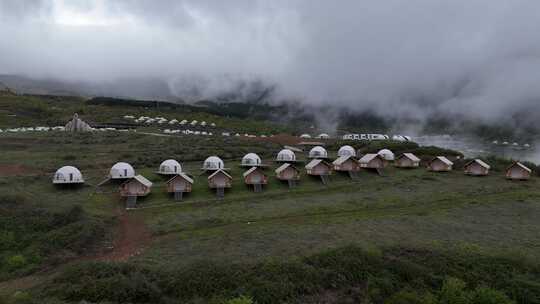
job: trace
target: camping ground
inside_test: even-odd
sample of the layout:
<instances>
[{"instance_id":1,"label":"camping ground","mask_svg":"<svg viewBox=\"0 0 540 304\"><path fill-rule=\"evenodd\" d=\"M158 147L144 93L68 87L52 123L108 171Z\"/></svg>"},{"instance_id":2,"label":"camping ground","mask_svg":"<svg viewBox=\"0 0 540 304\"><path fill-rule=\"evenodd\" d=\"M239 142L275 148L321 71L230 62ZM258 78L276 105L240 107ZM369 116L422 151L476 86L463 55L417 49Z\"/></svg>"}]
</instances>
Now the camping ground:
<instances>
[{"instance_id":1,"label":"camping ground","mask_svg":"<svg viewBox=\"0 0 540 304\"><path fill-rule=\"evenodd\" d=\"M509 181L504 178L504 170L510 161L493 158L487 160L492 166L491 175L484 177L465 176L460 168L466 160L457 161L453 172L429 173L424 166L409 171L387 167L382 176L363 170L356 181L335 172L327 186L305 174L302 163L302 178L297 188L291 189L273 177L276 164L272 161L281 146L274 141L232 137L156 136L131 132L53 133L0 134L0 220L2 225L1 242L0 293L6 303L77 303L83 299L91 302L176 303L223 303L228 299L246 295L258 303L371 303L383 303L393 297L438 297L441 289L453 282L449 276L462 280L472 292L483 285L501 291L518 303L540 303L540 220L540 179L536 176L525 182ZM139 209L126 211L114 184L95 188L106 176L110 167L117 161L125 161L154 183L151 195L139 200ZM154 174L160 163L169 157L180 161L185 171L194 176L193 192L177 203L165 191L165 178ZM233 178L233 188L226 191L224 200L217 200L200 171L203 160L212 154L222 157ZM256 152L268 165L269 183L261 194L243 185L240 158L248 152ZM424 160L441 153L453 156L457 152L393 142L348 143L367 153L387 146L394 151L412 151ZM87 185L77 188L59 188L52 185L51 178L56 169L69 163L82 171ZM327 141L331 160L343 142Z\"/></svg>"}]
</instances>

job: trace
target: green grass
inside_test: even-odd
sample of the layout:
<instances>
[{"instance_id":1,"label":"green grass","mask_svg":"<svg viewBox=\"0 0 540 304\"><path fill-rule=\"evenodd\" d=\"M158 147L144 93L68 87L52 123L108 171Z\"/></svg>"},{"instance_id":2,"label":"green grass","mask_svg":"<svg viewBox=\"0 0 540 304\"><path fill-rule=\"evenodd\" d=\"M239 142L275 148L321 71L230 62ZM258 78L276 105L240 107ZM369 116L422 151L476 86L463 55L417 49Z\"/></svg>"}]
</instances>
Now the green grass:
<instances>
[{"instance_id":1,"label":"green grass","mask_svg":"<svg viewBox=\"0 0 540 304\"><path fill-rule=\"evenodd\" d=\"M8 231L29 236L23 243L7 246L1 259L3 279L23 276L99 249L102 240L114 238L110 223L124 203L116 192L97 193L95 187L106 176L111 165L118 161L131 162L136 170L154 183L152 194L139 201L140 209L129 211L128 216L140 217L155 237L150 246L124 264L89 266L76 264L56 270L64 279L42 282L54 291L46 295L76 302L84 298L74 290L85 285L75 279L69 288L70 270L88 272L83 278L95 281L96 286L122 284L117 291L124 294L143 288L149 292L132 302L153 301L157 290L166 296L155 301L165 303L181 299L195 303L211 301L214 296L227 299L246 294L259 303L277 301L310 303L309 296L328 296L319 293L335 292L337 298L347 298L347 292L316 277L309 277L299 285L284 278L297 267L311 275L311 259L322 253L353 245L363 251L384 252L384 267L388 267L391 255L406 264L412 259L417 268L428 262L429 273L418 290L437 294L445 274L461 278L469 284L472 291L480 283L492 284L496 279L482 280L483 269L464 271L460 263L474 264L480 257L499 264L501 257L512 256L537 267L540 259L540 178L534 177L528 182L511 182L502 177L507 161L497 160L492 175L485 177L464 176L459 167L451 173L431 173L424 169L404 170L388 167L383 177L370 172L361 172L357 181L340 174L334 174L328 187L303 174L299 187L292 189L275 179L272 159L281 147L275 144L258 142L237 138L180 136L176 137L159 137L129 132L77 134L51 132L42 134L1 134L0 139L0 166L18 164L27 170L22 176L0 176L0 197L14 197L23 201L20 222L12 222L8 213L2 214ZM194 190L181 202L176 202L165 191L165 178L153 173L167 157L179 160L187 172L195 176ZM201 162L209 155L221 155L235 180L223 200L217 200L213 191L208 188L206 175L200 173ZM262 193L255 193L243 184L240 159L246 152L257 152L268 165L269 183ZM190 288L189 281L181 284L188 274L197 274L193 284L222 267L226 269L216 281L245 270L254 283L237 283L232 287L196 288L187 295L180 295L173 287ZM67 216L74 207L80 207L85 215L75 220L87 224L98 223L103 235L76 234L71 222L38 226L41 213L46 218ZM87 182L87 186L71 189L53 187L50 179L57 168L68 164L79 166ZM377 304L403 289L419 287L407 280L394 280L399 273L378 276L379 291L369 291L369 297ZM510 295L518 289L538 294L526 271L519 269L519 278L513 277L511 287L495 286ZM52 234L61 246L76 246L67 254L54 254L34 249L44 245ZM444 270L433 259L439 258L457 264ZM365 285L365 279L346 281L350 289ZM355 274L322 267L315 272L328 271L347 276ZM89 299L117 301L117 298L92 294ZM125 278L109 277L119 269L125 269ZM171 269L182 274L166 282ZM414 146L393 146L394 150L419 149ZM24 265L21 255L28 261L32 255L42 257ZM270 282L284 280L286 286L273 286ZM195 270L198 265L210 265L200 273ZM38 210L37 217L23 216L33 210ZM419 255L412 258L403 253L412 250ZM362 259L363 254L355 254L346 259ZM333 159L337 149L332 146L328 149ZM366 151L380 147L371 145L362 146ZM7 213L18 209L7 205ZM539 303L520 299L517 303ZM31 294L39 294L39 289L31 289ZM270 296L268 290L275 290L275 297ZM106 190L114 191L116 186L108 186ZM267 278L261 270L272 274ZM390 288L383 280L391 280ZM312 284L306 290L302 284ZM475 259L465 258L470 253Z\"/></svg>"}]
</instances>

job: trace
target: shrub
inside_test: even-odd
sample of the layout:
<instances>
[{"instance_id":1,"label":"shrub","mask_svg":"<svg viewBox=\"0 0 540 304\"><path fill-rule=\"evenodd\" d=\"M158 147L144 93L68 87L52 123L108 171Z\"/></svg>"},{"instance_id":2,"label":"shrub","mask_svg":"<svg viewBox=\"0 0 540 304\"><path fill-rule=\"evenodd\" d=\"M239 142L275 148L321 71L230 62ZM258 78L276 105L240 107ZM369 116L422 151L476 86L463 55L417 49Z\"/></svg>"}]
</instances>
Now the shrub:
<instances>
[{"instance_id":1,"label":"shrub","mask_svg":"<svg viewBox=\"0 0 540 304\"><path fill-rule=\"evenodd\" d=\"M7 264L6 265L10 271L15 271L26 266L27 262L25 257L23 255L17 254L19 255L14 255L7 258L5 262Z\"/></svg>"},{"instance_id":2,"label":"shrub","mask_svg":"<svg viewBox=\"0 0 540 304\"><path fill-rule=\"evenodd\" d=\"M253 298L245 296L241 296L229 300L224 303L227 304L254 304Z\"/></svg>"},{"instance_id":3,"label":"shrub","mask_svg":"<svg viewBox=\"0 0 540 304\"><path fill-rule=\"evenodd\" d=\"M515 302L511 300L502 292L485 287L478 287L473 291L471 296L472 300L471 303L474 304L514 304Z\"/></svg>"}]
</instances>

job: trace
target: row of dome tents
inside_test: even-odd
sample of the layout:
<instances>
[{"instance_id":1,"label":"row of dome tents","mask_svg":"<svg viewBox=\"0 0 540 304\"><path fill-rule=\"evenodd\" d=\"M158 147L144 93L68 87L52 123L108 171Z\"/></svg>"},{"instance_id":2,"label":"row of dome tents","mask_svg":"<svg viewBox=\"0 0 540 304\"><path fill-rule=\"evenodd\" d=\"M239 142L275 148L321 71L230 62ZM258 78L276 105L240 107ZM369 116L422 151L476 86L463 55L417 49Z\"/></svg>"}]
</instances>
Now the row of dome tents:
<instances>
[{"instance_id":1,"label":"row of dome tents","mask_svg":"<svg viewBox=\"0 0 540 304\"><path fill-rule=\"evenodd\" d=\"M311 149L308 156L311 160L305 167L307 175L319 176L324 184L328 182L327 178L334 171L347 172L353 179L361 169L374 169L378 171L387 166L388 162L383 153L370 153L358 158L355 150L350 146L342 146L338 152L338 158L331 163L327 162L328 154L325 148L317 146ZM109 173L109 179L124 181L120 186L120 196L126 197L128 208L136 206L137 197L149 195L153 183L141 175L136 175L135 171L129 163L119 162L112 166ZM183 194L191 192L194 179L182 170L180 163L173 159L169 159L162 162L156 174L172 176L166 183L167 192L174 194L175 200L182 200ZM232 178L224 164L223 160L216 156L210 156L203 163L202 170L208 173L208 184L211 189L215 189L218 197L223 197L226 188L232 188ZM245 184L252 186L255 192L261 192L263 185L268 184L268 178L263 169L268 166L263 164L261 159L256 153L248 153L242 159L240 165L248 169L243 174ZM276 161L281 163L275 171L275 175L277 179L288 183L290 187L294 187L300 178L300 171L297 166L298 161L294 152L289 149L283 149L277 154ZM53 184L81 184L85 182L81 172L73 166L64 166L57 170L53 178ZM464 165L464 174L480 176L489 174L490 166L480 159L474 159ZM532 171L521 163L516 162L506 170L506 178L523 180L529 178ZM403 153L394 159L394 166L398 168L416 168L420 166L420 159L411 153ZM453 163L447 158L443 156L438 156L429 161L427 166L429 171L438 172L452 171Z\"/></svg>"},{"instance_id":2,"label":"row of dome tents","mask_svg":"<svg viewBox=\"0 0 540 304\"><path fill-rule=\"evenodd\" d=\"M175 119L171 119L169 120L165 118L160 116L156 117L141 116L137 118L132 115L126 115L122 117L125 119L130 119L134 120L134 122L138 123L153 124L151 123L163 124L168 123L166 124L173 125L177 124L180 125L190 125L194 126L199 125L204 127L207 126L216 127L216 124L212 122L210 123L203 121L200 122L196 120L189 121L185 119L181 120Z\"/></svg>"}]
</instances>

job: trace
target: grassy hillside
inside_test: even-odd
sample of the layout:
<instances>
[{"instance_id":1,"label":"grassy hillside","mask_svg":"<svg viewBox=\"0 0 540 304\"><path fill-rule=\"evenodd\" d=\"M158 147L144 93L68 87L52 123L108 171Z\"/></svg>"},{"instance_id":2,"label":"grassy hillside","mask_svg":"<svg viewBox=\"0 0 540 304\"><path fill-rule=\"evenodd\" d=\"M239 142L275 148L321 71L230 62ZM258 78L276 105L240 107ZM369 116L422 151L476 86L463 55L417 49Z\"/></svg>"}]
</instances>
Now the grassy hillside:
<instances>
[{"instance_id":1,"label":"grassy hillside","mask_svg":"<svg viewBox=\"0 0 540 304\"><path fill-rule=\"evenodd\" d=\"M105 98L86 99L79 97L60 96L0 95L0 129L20 127L53 126L63 126L71 119L74 113L78 113L81 118L92 125L112 123L133 123L133 121L124 119L125 115L157 117L158 116L165 117L169 119L206 121L215 123L217 127L213 131L219 132L224 131L243 133L268 134L275 134L283 132L292 132L286 126L262 120L256 114L249 118L239 115L233 116L217 107L211 108L199 106L178 105L169 103L144 101L125 100ZM167 124L145 127L149 130L171 128L190 128L190 126L171 126ZM260 108L261 113L268 112L268 108Z\"/></svg>"},{"instance_id":2,"label":"grassy hillside","mask_svg":"<svg viewBox=\"0 0 540 304\"><path fill-rule=\"evenodd\" d=\"M518 303L540 303L540 247L540 203L540 179L535 177L528 182L509 182L502 177L508 161L492 160L492 176L479 178L464 176L459 168L464 161L457 161L455 172L436 174L422 168L411 170L386 169L383 177L365 170L355 182L340 174L333 175L328 186L304 175L299 186L291 190L274 178L272 159L282 146L274 142L233 137L153 136L137 132L77 133L50 132L0 135L0 222L3 227L0 258L0 292L7 303L77 303L82 300L100 303L221 303L243 295L259 303L458 303L445 301L454 293L466 298L467 303L506 303L506 297ZM95 186L105 178L111 165L118 161L127 161L154 183L152 194L140 201L139 209L127 212L113 184L96 191ZM165 179L154 173L161 161L168 158L178 159L195 180L193 192L180 204L164 192ZM200 175L202 160L210 155L221 155L234 178L233 186L220 202L208 188L205 175ZM269 166L270 181L263 193L255 193L244 185L241 176L240 159L246 152L257 152ZM366 153L386 146L397 152L413 151L424 159L440 154L460 156L457 152L392 142L352 143ZM80 167L88 184L79 188L56 188L49 181L56 168L68 164ZM94 107L75 100L86 107L87 115L117 116L117 114L92 112ZM43 110L52 115L72 111L50 109L45 101L37 101L45 104ZM341 143L329 141L328 146L332 159ZM500 300L496 302L479 302L481 297ZM36 101L30 97L23 97L30 104Z\"/></svg>"}]
</instances>

